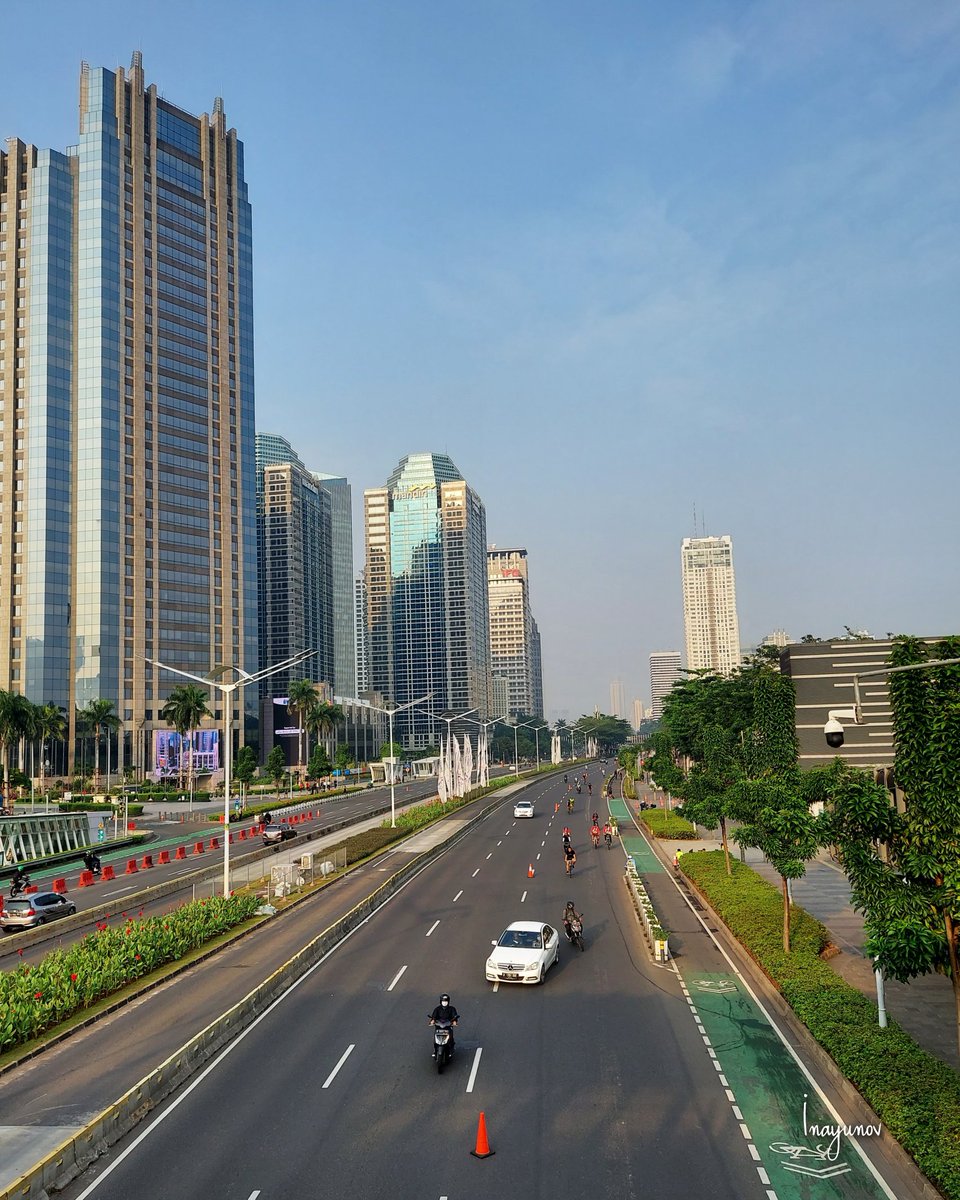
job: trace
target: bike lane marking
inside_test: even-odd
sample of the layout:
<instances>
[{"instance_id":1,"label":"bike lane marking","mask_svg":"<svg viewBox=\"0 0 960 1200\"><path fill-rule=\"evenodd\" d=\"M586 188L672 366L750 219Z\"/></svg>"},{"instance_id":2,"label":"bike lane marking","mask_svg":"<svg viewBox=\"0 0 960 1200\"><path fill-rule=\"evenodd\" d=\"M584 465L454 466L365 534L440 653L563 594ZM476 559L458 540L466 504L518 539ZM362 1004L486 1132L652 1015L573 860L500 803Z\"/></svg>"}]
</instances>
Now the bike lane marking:
<instances>
[{"instance_id":1,"label":"bike lane marking","mask_svg":"<svg viewBox=\"0 0 960 1200\"><path fill-rule=\"evenodd\" d=\"M712 972L679 972L682 990L757 1168L761 1181L780 1200L813 1200L817 1197L840 1200L888 1200L895 1195L868 1170L846 1135L834 1136L838 1121L822 1101L736 975Z\"/></svg>"},{"instance_id":2,"label":"bike lane marking","mask_svg":"<svg viewBox=\"0 0 960 1200\"><path fill-rule=\"evenodd\" d=\"M661 873L665 870L654 852L643 838L623 835L621 841L625 852L634 862L638 872L642 874L652 874Z\"/></svg>"}]
</instances>

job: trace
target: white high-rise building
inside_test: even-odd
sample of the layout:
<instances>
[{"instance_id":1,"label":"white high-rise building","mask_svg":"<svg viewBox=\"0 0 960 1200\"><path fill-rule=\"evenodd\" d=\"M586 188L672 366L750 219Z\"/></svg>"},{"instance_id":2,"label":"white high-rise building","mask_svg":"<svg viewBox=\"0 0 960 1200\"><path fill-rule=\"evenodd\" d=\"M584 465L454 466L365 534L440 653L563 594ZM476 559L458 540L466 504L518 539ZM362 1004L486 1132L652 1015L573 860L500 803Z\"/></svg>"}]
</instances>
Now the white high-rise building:
<instances>
[{"instance_id":1,"label":"white high-rise building","mask_svg":"<svg viewBox=\"0 0 960 1200\"><path fill-rule=\"evenodd\" d=\"M732 540L728 534L718 537L683 538L681 553L683 595L687 666L692 670L708 669L726 675L740 665L741 660L733 559Z\"/></svg>"},{"instance_id":2,"label":"white high-rise building","mask_svg":"<svg viewBox=\"0 0 960 1200\"><path fill-rule=\"evenodd\" d=\"M649 657L652 706L652 718L658 721L662 715L665 698L677 681L682 678L681 663L681 655L679 651L652 652Z\"/></svg>"},{"instance_id":3,"label":"white high-rise building","mask_svg":"<svg viewBox=\"0 0 960 1200\"><path fill-rule=\"evenodd\" d=\"M633 703L633 726L635 730L639 730L644 718L644 710L642 702L640 698L634 698Z\"/></svg>"},{"instance_id":4,"label":"white high-rise building","mask_svg":"<svg viewBox=\"0 0 960 1200\"><path fill-rule=\"evenodd\" d=\"M487 561L491 663L492 675L507 679L508 689L506 707L495 711L507 712L511 715L543 716L542 676L539 631L531 612L527 552L525 548L500 548L492 545L487 551Z\"/></svg>"},{"instance_id":5,"label":"white high-rise building","mask_svg":"<svg viewBox=\"0 0 960 1200\"><path fill-rule=\"evenodd\" d=\"M625 697L624 686L622 680L616 679L611 682L610 687L610 715L621 719L625 719Z\"/></svg>"}]
</instances>

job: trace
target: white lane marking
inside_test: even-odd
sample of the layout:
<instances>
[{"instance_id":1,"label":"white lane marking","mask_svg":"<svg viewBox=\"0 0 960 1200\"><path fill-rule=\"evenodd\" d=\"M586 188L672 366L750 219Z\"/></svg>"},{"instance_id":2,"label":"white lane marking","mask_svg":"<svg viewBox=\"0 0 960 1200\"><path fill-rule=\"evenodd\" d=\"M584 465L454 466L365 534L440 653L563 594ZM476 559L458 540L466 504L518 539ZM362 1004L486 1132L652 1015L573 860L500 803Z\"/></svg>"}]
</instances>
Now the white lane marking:
<instances>
[{"instance_id":1,"label":"white lane marking","mask_svg":"<svg viewBox=\"0 0 960 1200\"><path fill-rule=\"evenodd\" d=\"M134 889L137 885L130 885L119 889L104 893L102 894L106 897L118 895Z\"/></svg>"},{"instance_id":2,"label":"white lane marking","mask_svg":"<svg viewBox=\"0 0 960 1200\"><path fill-rule=\"evenodd\" d=\"M355 1047L355 1044L350 1044L322 1086L322 1090L328 1088L333 1081L340 1070Z\"/></svg>"},{"instance_id":3,"label":"white lane marking","mask_svg":"<svg viewBox=\"0 0 960 1200\"><path fill-rule=\"evenodd\" d=\"M387 989L388 992L392 991L407 969L407 965L403 965L400 969L390 984Z\"/></svg>"},{"instance_id":4,"label":"white lane marking","mask_svg":"<svg viewBox=\"0 0 960 1200\"><path fill-rule=\"evenodd\" d=\"M770 1182L769 1176L765 1169L759 1166L758 1171L761 1181L764 1185L768 1185Z\"/></svg>"},{"instance_id":5,"label":"white lane marking","mask_svg":"<svg viewBox=\"0 0 960 1200\"><path fill-rule=\"evenodd\" d=\"M536 861L539 861L541 857L542 856L538 853L536 857Z\"/></svg>"},{"instance_id":6,"label":"white lane marking","mask_svg":"<svg viewBox=\"0 0 960 1200\"><path fill-rule=\"evenodd\" d=\"M462 895L463 894L463 890L461 889L453 899L453 902L457 902Z\"/></svg>"},{"instance_id":7,"label":"white lane marking","mask_svg":"<svg viewBox=\"0 0 960 1200\"><path fill-rule=\"evenodd\" d=\"M427 932L425 936L428 937L433 933L438 926L440 922L438 918Z\"/></svg>"},{"instance_id":8,"label":"white lane marking","mask_svg":"<svg viewBox=\"0 0 960 1200\"><path fill-rule=\"evenodd\" d=\"M476 877L480 870L480 868L478 868L472 873L472 878Z\"/></svg>"},{"instance_id":9,"label":"white lane marking","mask_svg":"<svg viewBox=\"0 0 960 1200\"><path fill-rule=\"evenodd\" d=\"M478 1047L475 1053L474 1061L466 1089L466 1093L472 1093L477 1074L483 1047Z\"/></svg>"},{"instance_id":10,"label":"white lane marking","mask_svg":"<svg viewBox=\"0 0 960 1200\"><path fill-rule=\"evenodd\" d=\"M746 1124L741 1122L740 1125L740 1129L743 1136L746 1141L751 1142L753 1141L752 1136L749 1129Z\"/></svg>"},{"instance_id":11,"label":"white lane marking","mask_svg":"<svg viewBox=\"0 0 960 1200\"><path fill-rule=\"evenodd\" d=\"M258 1189L253 1191L248 1199L249 1200L257 1200L261 1193L262 1192Z\"/></svg>"},{"instance_id":12,"label":"white lane marking","mask_svg":"<svg viewBox=\"0 0 960 1200\"><path fill-rule=\"evenodd\" d=\"M541 847L542 849L545 845L545 841L544 839L541 843Z\"/></svg>"},{"instance_id":13,"label":"white lane marking","mask_svg":"<svg viewBox=\"0 0 960 1200\"><path fill-rule=\"evenodd\" d=\"M736 1119L739 1121L743 1121L743 1115L738 1105L734 1104L732 1106L732 1110Z\"/></svg>"},{"instance_id":14,"label":"white lane marking","mask_svg":"<svg viewBox=\"0 0 960 1200\"><path fill-rule=\"evenodd\" d=\"M761 1161L761 1157L755 1145L751 1142L748 1148L749 1148L751 1155L755 1161ZM762 1177L762 1182L766 1183L770 1182L768 1178L764 1179Z\"/></svg>"},{"instance_id":15,"label":"white lane marking","mask_svg":"<svg viewBox=\"0 0 960 1200\"><path fill-rule=\"evenodd\" d=\"M486 856L486 860L489 860L492 856L492 852L491 852Z\"/></svg>"},{"instance_id":16,"label":"white lane marking","mask_svg":"<svg viewBox=\"0 0 960 1200\"><path fill-rule=\"evenodd\" d=\"M498 841L497 844L498 847L502 845L502 839Z\"/></svg>"},{"instance_id":17,"label":"white lane marking","mask_svg":"<svg viewBox=\"0 0 960 1200\"><path fill-rule=\"evenodd\" d=\"M499 989L499 981L497 981L493 984L492 990L495 994Z\"/></svg>"},{"instance_id":18,"label":"white lane marking","mask_svg":"<svg viewBox=\"0 0 960 1200\"><path fill-rule=\"evenodd\" d=\"M521 903L524 903L526 899L527 895L527 891L525 890L522 895L521 899Z\"/></svg>"}]
</instances>

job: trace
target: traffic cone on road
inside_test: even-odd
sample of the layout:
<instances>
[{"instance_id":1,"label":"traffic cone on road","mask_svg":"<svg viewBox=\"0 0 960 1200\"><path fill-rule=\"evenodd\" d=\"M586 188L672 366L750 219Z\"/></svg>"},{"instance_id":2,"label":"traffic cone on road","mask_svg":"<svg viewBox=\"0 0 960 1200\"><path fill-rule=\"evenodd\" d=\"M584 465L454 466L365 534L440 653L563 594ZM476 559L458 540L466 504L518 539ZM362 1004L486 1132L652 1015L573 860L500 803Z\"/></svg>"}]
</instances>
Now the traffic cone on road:
<instances>
[{"instance_id":1,"label":"traffic cone on road","mask_svg":"<svg viewBox=\"0 0 960 1200\"><path fill-rule=\"evenodd\" d=\"M490 1149L487 1136L484 1112L480 1112L479 1117L475 1149L470 1152L474 1157L482 1159L493 1156L495 1152Z\"/></svg>"},{"instance_id":2,"label":"traffic cone on road","mask_svg":"<svg viewBox=\"0 0 960 1200\"><path fill-rule=\"evenodd\" d=\"M528 867L528 878L534 878L535 874L535 871L532 863L530 863Z\"/></svg>"}]
</instances>

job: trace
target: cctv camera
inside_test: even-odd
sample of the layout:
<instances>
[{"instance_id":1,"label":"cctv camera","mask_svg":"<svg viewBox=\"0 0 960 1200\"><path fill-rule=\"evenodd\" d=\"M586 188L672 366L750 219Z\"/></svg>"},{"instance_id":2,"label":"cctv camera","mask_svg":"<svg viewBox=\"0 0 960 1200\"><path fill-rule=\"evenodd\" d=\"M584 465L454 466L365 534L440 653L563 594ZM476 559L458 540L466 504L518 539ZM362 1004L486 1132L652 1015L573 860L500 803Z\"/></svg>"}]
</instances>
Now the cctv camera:
<instances>
[{"instance_id":1,"label":"cctv camera","mask_svg":"<svg viewBox=\"0 0 960 1200\"><path fill-rule=\"evenodd\" d=\"M824 727L824 733L828 746L835 749L840 748L844 743L844 729L842 724L835 718L831 717L826 723Z\"/></svg>"}]
</instances>

